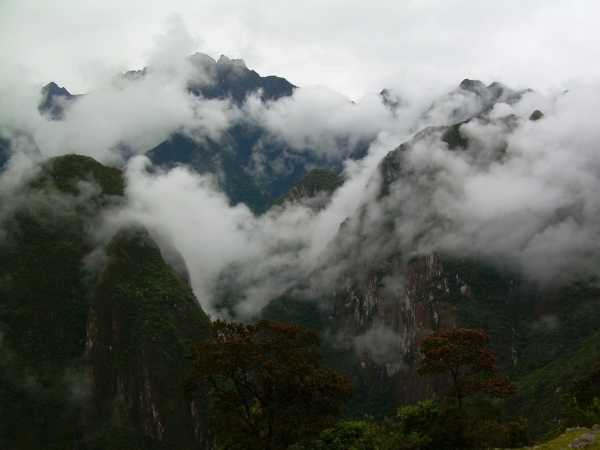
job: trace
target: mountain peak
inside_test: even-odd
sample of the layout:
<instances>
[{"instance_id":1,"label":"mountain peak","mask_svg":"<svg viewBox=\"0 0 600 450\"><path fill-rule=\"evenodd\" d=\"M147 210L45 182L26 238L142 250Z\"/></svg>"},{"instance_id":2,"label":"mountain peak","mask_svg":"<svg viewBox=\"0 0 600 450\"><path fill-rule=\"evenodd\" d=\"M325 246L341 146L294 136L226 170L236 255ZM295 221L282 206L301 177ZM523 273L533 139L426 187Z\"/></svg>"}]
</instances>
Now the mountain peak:
<instances>
[{"instance_id":1,"label":"mountain peak","mask_svg":"<svg viewBox=\"0 0 600 450\"><path fill-rule=\"evenodd\" d=\"M248 70L244 60L242 59L231 59L224 55L221 55L218 61L217 62L217 66L231 66L235 68L238 68Z\"/></svg>"},{"instance_id":2,"label":"mountain peak","mask_svg":"<svg viewBox=\"0 0 600 450\"><path fill-rule=\"evenodd\" d=\"M68 102L77 98L78 96L70 93L66 88L58 86L55 82L50 82L41 89L42 98L38 106L38 110L40 114L45 115L52 120L61 120L64 116L64 109L67 103Z\"/></svg>"},{"instance_id":3,"label":"mountain peak","mask_svg":"<svg viewBox=\"0 0 600 450\"><path fill-rule=\"evenodd\" d=\"M68 98L72 98L73 96L66 88L58 86L55 82L51 82L42 88L43 94L47 96L64 96Z\"/></svg>"},{"instance_id":4,"label":"mountain peak","mask_svg":"<svg viewBox=\"0 0 600 450\"><path fill-rule=\"evenodd\" d=\"M536 121L544 117L544 115L541 111L537 110L536 110L530 115L529 120L534 121Z\"/></svg>"},{"instance_id":5,"label":"mountain peak","mask_svg":"<svg viewBox=\"0 0 600 450\"><path fill-rule=\"evenodd\" d=\"M476 92L487 89L484 83L478 80L475 80L465 79L460 83L459 87L465 90Z\"/></svg>"},{"instance_id":6,"label":"mountain peak","mask_svg":"<svg viewBox=\"0 0 600 450\"><path fill-rule=\"evenodd\" d=\"M203 53L197 52L189 57L190 60L194 63L201 65L216 65L217 62L209 55Z\"/></svg>"},{"instance_id":7,"label":"mountain peak","mask_svg":"<svg viewBox=\"0 0 600 450\"><path fill-rule=\"evenodd\" d=\"M188 86L189 91L197 96L201 94L205 98L232 98L236 103L241 104L251 92L262 91L261 100L273 100L285 96L291 96L295 87L283 78L273 76L261 77L256 71L248 69L243 59L231 59L222 54L217 61L208 55L197 53L190 57L190 61L201 71L200 76L190 82Z\"/></svg>"}]
</instances>

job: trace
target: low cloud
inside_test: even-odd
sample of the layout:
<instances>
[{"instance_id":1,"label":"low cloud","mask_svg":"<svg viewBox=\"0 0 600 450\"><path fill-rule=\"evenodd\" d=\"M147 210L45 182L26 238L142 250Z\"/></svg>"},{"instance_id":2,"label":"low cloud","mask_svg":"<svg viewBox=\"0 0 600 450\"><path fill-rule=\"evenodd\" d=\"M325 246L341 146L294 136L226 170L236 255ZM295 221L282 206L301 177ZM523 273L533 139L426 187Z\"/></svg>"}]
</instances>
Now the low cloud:
<instances>
[{"instance_id":1,"label":"low cloud","mask_svg":"<svg viewBox=\"0 0 600 450\"><path fill-rule=\"evenodd\" d=\"M600 203L594 193L598 191L600 180L598 169L600 161L596 150L600 135L593 119L600 106L600 91L594 87L572 92L558 98L553 109L545 110L545 119L534 122L520 118L514 127L502 120L488 121L473 120L461 127L461 134L470 139L470 147L465 151L450 151L437 136L416 142L402 155L406 174L392 186L392 195L386 200L392 215L396 204L399 241L406 238L406 229L419 230L414 236L417 253L439 251L458 256L491 259L523 272L534 280L545 283L598 276L600 267L598 240Z\"/></svg>"},{"instance_id":2,"label":"low cloud","mask_svg":"<svg viewBox=\"0 0 600 450\"><path fill-rule=\"evenodd\" d=\"M522 93L520 100L483 105L475 94L456 91L430 107L432 91L421 90L423 98L410 93L410 88L394 89L395 108L385 104L379 94L366 95L354 103L342 95L321 86L296 89L292 96L265 103L253 94L240 107L227 100L209 100L187 93L188 82L198 75L198 67L178 54L176 64L171 58L171 44L188 52L197 43L175 18L148 56L151 66L141 75L114 78L69 106L64 121L50 121L38 114L39 91L23 86L13 92L2 86L0 95L16 108L13 115L1 110L0 133L11 140L13 155L0 186L17 185L20 174L30 172L39 158L74 152L89 155L105 163L125 165L127 183L125 204L104 212L102 223L93 228L96 242L105 242L121 226L134 223L146 226L164 250L175 248L185 260L194 291L206 312L226 316L216 296L224 285L236 287L235 314L245 320L255 315L273 298L292 289L295 295L326 303L338 287L395 258L398 273L389 275L386 284L396 295L403 287L402 273L411 258L437 252L456 257L482 259L519 273L544 286L600 276L600 162L598 151L600 131L596 124L600 109L600 90L593 86L579 86L566 93L559 92L546 96L533 92ZM281 163L281 159L292 158L339 164L347 181L320 212L300 204L274 209L258 217L242 204L232 207L212 176L199 175L181 166L165 172L152 167L143 154L178 130L201 141L206 136L216 141L232 126L239 123L259 125L266 133L254 150L256 165ZM460 127L460 135L469 141L468 149L450 148L442 139L445 129L435 127L469 115L486 107L490 118L476 118ZM390 174L380 173L379 165L387 153L403 142L408 142L399 153L400 176L389 187L389 195L380 198L381 184ZM356 342L357 348L365 350L390 334L384 324ZM272 140L286 150L271 161L262 150ZM348 158L359 145L369 145L367 156L357 161ZM540 121L527 120L535 108L545 113ZM375 358L385 362L388 355L372 352ZM432 128L411 138L427 124Z\"/></svg>"},{"instance_id":3,"label":"low cloud","mask_svg":"<svg viewBox=\"0 0 600 450\"><path fill-rule=\"evenodd\" d=\"M378 363L387 363L400 362L402 342L401 337L392 329L380 323L376 323L367 332L354 338L353 343L354 350L360 355L367 355L368 358Z\"/></svg>"}]
</instances>

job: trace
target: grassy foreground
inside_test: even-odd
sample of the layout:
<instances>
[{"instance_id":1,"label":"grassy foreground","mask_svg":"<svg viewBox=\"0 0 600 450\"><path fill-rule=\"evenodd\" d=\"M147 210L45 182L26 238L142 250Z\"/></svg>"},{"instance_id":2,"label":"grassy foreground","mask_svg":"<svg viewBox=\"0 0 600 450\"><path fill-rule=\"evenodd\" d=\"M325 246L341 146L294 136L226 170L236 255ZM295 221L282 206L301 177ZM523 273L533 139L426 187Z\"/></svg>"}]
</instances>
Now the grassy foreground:
<instances>
[{"instance_id":1,"label":"grassy foreground","mask_svg":"<svg viewBox=\"0 0 600 450\"><path fill-rule=\"evenodd\" d=\"M524 447L523 449L567 450L569 449L584 448L592 450L595 449L600 449L600 426L597 425L592 428L591 432L589 428L570 428L558 437L548 442L528 447ZM597 439L585 439L586 435L588 438L590 434L595 435Z\"/></svg>"}]
</instances>

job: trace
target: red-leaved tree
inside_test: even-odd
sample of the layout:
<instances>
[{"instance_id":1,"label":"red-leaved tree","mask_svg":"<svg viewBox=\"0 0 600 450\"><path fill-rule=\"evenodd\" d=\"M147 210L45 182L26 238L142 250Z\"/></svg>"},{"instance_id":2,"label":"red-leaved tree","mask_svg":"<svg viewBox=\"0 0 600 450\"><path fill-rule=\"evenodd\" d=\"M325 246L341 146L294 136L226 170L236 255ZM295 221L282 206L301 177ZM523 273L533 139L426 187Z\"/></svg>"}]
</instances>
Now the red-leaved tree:
<instances>
[{"instance_id":1,"label":"red-leaved tree","mask_svg":"<svg viewBox=\"0 0 600 450\"><path fill-rule=\"evenodd\" d=\"M505 398L515 396L517 389L517 385L504 376L499 377L496 365L496 358L489 349L483 348L492 339L482 331L462 328L431 333L424 339L420 349L422 355L421 366L417 371L421 374L447 374L450 378L453 386L448 394L457 400L459 409L461 408L463 399L478 392L484 392L494 397Z\"/></svg>"},{"instance_id":2,"label":"red-leaved tree","mask_svg":"<svg viewBox=\"0 0 600 450\"><path fill-rule=\"evenodd\" d=\"M318 351L319 337L315 331L304 329L296 325L263 319L253 325L217 320L212 325L212 338L193 344L188 356L195 366L183 384L184 391L191 398L200 395L209 397L209 427L221 443L229 449L267 449L272 450L285 449L291 444L315 437L322 429L332 426L338 420L340 404L352 396L353 386L346 377L321 364L322 354Z\"/></svg>"}]
</instances>

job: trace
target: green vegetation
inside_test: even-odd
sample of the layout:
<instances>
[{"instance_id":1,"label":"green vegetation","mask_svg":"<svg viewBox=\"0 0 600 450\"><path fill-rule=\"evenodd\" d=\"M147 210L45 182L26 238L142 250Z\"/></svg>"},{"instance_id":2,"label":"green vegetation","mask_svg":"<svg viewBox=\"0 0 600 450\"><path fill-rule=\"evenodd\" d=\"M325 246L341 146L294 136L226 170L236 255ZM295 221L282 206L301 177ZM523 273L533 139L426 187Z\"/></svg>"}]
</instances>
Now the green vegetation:
<instances>
[{"instance_id":1,"label":"green vegetation","mask_svg":"<svg viewBox=\"0 0 600 450\"><path fill-rule=\"evenodd\" d=\"M120 170L103 166L87 156L68 155L46 161L32 180L9 195L1 192L3 204L12 206L12 214L4 216L0 246L0 447L20 449L111 448L154 448L173 443L178 448L196 448L202 440L200 433L202 404L197 402L193 413L178 386L190 367L184 357L190 343L206 336L209 320L201 310L189 287L163 260L157 247L144 230L123 231L117 234L106 250L103 268L84 263L93 248L86 231L104 206L120 200L124 185Z\"/></svg>"},{"instance_id":2,"label":"green vegetation","mask_svg":"<svg viewBox=\"0 0 600 450\"><path fill-rule=\"evenodd\" d=\"M33 188L40 189L46 187L51 187L56 189L60 192L74 195L78 195L81 192L77 185L80 181L96 182L100 188L100 193L105 196L122 196L124 191L124 182L121 170L115 168L102 165L92 158L85 156L72 154L49 159L43 163L39 175L30 183Z\"/></svg>"},{"instance_id":3,"label":"green vegetation","mask_svg":"<svg viewBox=\"0 0 600 450\"><path fill-rule=\"evenodd\" d=\"M442 136L441 140L447 143L450 150L454 150L458 147L464 149L468 148L468 140L462 136L460 132L460 128L463 124L468 123L471 119L465 121L457 123L453 125L449 126Z\"/></svg>"},{"instance_id":4,"label":"green vegetation","mask_svg":"<svg viewBox=\"0 0 600 450\"><path fill-rule=\"evenodd\" d=\"M82 260L92 250L87 243L84 230L86 222L94 212L79 207L75 194L75 178L92 181L96 177L102 181L101 189L116 193L123 188L119 170L105 167L90 158L70 155L49 160L32 183L16 194L21 197L12 218L2 224L5 235L0 243L0 448L39 448L42 436L48 449L70 447L80 436L81 430L77 426L81 411L85 385L83 374L83 356L85 348L88 309L87 288Z\"/></svg>"},{"instance_id":5,"label":"green vegetation","mask_svg":"<svg viewBox=\"0 0 600 450\"><path fill-rule=\"evenodd\" d=\"M464 261L443 257L444 273L430 282L435 285L445 278L451 280L448 297L461 327L480 329L492 337L491 349L498 358L498 366L500 373L507 375L520 386L515 396L507 401L507 410L510 418L527 417L531 434L539 438L555 427L556 422L564 417L561 399L573 379L586 373L594 362L600 360L600 304L597 285L593 281L573 283L565 287L542 290L529 284L517 275L501 271L484 262Z\"/></svg>"},{"instance_id":6,"label":"green vegetation","mask_svg":"<svg viewBox=\"0 0 600 450\"><path fill-rule=\"evenodd\" d=\"M568 392L565 396L564 400L566 404L565 419L565 424L572 426L592 426L596 424L600 424L600 361L592 366L590 371L585 375L575 378Z\"/></svg>"},{"instance_id":7,"label":"green vegetation","mask_svg":"<svg viewBox=\"0 0 600 450\"><path fill-rule=\"evenodd\" d=\"M70 155L45 161L37 174L18 190L0 195L10 214L4 215L0 245L0 447L25 449L74 447L94 449L143 448L207 448L213 445L207 438L207 403L201 398L189 404L179 386L194 365L184 357L192 344L208 337L210 322L199 306L184 277L167 264L147 231L136 228L121 230L101 252L104 259L95 266L88 256L94 249L86 233L104 208L122 201L124 186L121 172L86 157ZM594 280L544 290L482 261L466 261L440 256L442 270L420 285L418 294L447 304L459 327L479 329L492 337L489 348L497 358L498 374L510 376L520 387L514 398L486 400L482 392L471 391L460 409L432 398L418 404L419 392L410 354L406 357L407 370L390 376L385 365L376 363L337 339L335 327L353 326L351 313L343 310L333 319L325 316L316 303L295 299L290 292L272 301L261 313L266 318L296 324L321 334L322 363L346 376L355 386L353 398L339 408L344 420L329 428L308 432L313 442L295 444L295 449L478 448L485 446L517 447L528 443L528 435L557 437L568 425L592 425L600 419L596 363L600 360L600 292ZM313 171L293 188L299 196L333 192L344 180L333 172ZM576 430L539 447L562 448L585 431ZM430 392L444 393L448 385L432 382ZM250 196L262 191L243 188L241 178L233 184ZM249 128L235 130L249 140L256 138ZM401 159L389 159L388 170L401 165ZM224 303L233 311L236 302L233 294ZM396 409L402 398L417 403ZM381 268L377 281L389 274ZM226 168L226 158L216 162ZM264 196L260 208L269 206ZM264 413L264 405L253 410Z\"/></svg>"},{"instance_id":8,"label":"green vegetation","mask_svg":"<svg viewBox=\"0 0 600 450\"><path fill-rule=\"evenodd\" d=\"M185 356L190 344L208 336L209 319L201 310L188 285L164 263L158 248L144 229L120 230L106 249L106 262L91 298L88 343L85 361L92 385L92 401L85 412L87 439L98 449L121 448L126 441L128 448L143 448L149 438L156 445L163 445L167 442L175 448L191 448L198 444L196 436L189 431L194 429L194 421L177 381L183 379L191 367ZM131 427L135 423L145 424L146 436L140 436L140 427Z\"/></svg>"},{"instance_id":9,"label":"green vegetation","mask_svg":"<svg viewBox=\"0 0 600 450\"><path fill-rule=\"evenodd\" d=\"M394 450L398 449L413 450L455 450L479 449L499 447L520 447L533 444L527 433L527 425L525 421L505 423L501 408L490 403L484 402L470 404L464 409L442 405L434 398L410 406L399 407L396 416L379 423L368 415L364 420L354 421L343 420L337 423L335 427L321 431L319 438L303 444L294 444L289 450Z\"/></svg>"},{"instance_id":10,"label":"green vegetation","mask_svg":"<svg viewBox=\"0 0 600 450\"><path fill-rule=\"evenodd\" d=\"M297 201L303 198L310 198L315 197L321 193L331 196L335 190L341 186L345 180L343 176L331 171L320 169L313 169L299 181L294 184L290 191L276 199L273 205L281 206L287 201Z\"/></svg>"}]
</instances>

